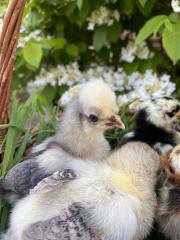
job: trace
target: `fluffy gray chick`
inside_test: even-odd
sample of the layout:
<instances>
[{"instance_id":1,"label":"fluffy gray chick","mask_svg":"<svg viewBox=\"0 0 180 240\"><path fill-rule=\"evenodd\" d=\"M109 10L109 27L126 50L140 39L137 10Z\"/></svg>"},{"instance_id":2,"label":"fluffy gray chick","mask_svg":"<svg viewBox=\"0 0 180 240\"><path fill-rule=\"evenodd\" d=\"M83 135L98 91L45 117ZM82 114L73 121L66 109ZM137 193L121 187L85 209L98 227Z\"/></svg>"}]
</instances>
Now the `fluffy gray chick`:
<instances>
[{"instance_id":1,"label":"fluffy gray chick","mask_svg":"<svg viewBox=\"0 0 180 240\"><path fill-rule=\"evenodd\" d=\"M72 168L56 173L41 181L29 195L17 203L11 215L10 222L10 227L7 233L0 240L14 240L67 240L65 239L74 240L138 240L143 239L147 236L151 229L154 218L156 203L156 195L154 191L154 187L156 182L156 174L159 168L159 156L154 150L144 143L136 142L129 143L113 153L106 161L76 161L69 166Z\"/></svg>"},{"instance_id":2,"label":"fluffy gray chick","mask_svg":"<svg viewBox=\"0 0 180 240\"><path fill-rule=\"evenodd\" d=\"M109 145L104 136L104 130L114 127L124 128L124 125L118 115L118 108L114 92L102 81L90 81L83 86L79 93L67 107L64 114L59 130L55 136L46 141L46 149L39 156L23 161L11 169L0 186L0 195L12 204L21 197L29 193L29 190L35 186L39 181L57 171L63 169L68 162L77 159L75 158L80 158L84 160L89 159L100 160L105 158L109 152L110 148Z\"/></svg>"}]
</instances>

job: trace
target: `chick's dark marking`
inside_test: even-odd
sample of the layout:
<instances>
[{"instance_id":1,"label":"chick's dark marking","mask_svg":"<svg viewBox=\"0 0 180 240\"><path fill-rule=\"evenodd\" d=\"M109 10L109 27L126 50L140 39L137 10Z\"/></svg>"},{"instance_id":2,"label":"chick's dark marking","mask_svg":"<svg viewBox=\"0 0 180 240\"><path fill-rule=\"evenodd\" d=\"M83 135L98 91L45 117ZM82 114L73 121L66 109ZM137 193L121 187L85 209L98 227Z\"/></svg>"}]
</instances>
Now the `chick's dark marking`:
<instances>
[{"instance_id":1,"label":"chick's dark marking","mask_svg":"<svg viewBox=\"0 0 180 240\"><path fill-rule=\"evenodd\" d=\"M128 142L135 141L141 141L146 143L152 147L158 142L160 143L173 145L175 144L173 134L168 132L164 129L156 126L147 119L147 114L145 110L144 109L140 110L136 117L134 129L134 136L127 138L123 139L120 143L120 147Z\"/></svg>"},{"instance_id":2,"label":"chick's dark marking","mask_svg":"<svg viewBox=\"0 0 180 240\"><path fill-rule=\"evenodd\" d=\"M23 240L31 240L33 236L33 240L45 240L43 239L50 240L58 240L60 239L65 240L69 239L70 240L100 240L100 238L96 238L94 233L93 233L92 229L87 226L86 219L83 207L81 207L79 203L74 203L66 209L64 209L64 213L63 216L60 216L54 217L45 221L41 221L33 224L28 227L23 233Z\"/></svg>"}]
</instances>

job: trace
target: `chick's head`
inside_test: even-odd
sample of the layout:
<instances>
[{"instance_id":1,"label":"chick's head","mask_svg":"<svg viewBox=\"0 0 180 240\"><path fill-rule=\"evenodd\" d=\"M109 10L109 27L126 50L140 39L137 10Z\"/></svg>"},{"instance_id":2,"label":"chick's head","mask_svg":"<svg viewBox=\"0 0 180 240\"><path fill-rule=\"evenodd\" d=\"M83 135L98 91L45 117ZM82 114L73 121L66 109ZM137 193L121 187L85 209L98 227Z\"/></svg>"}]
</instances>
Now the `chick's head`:
<instances>
[{"instance_id":1,"label":"chick's head","mask_svg":"<svg viewBox=\"0 0 180 240\"><path fill-rule=\"evenodd\" d=\"M146 111L147 115L147 120L148 120L155 125L155 126L160 127L168 131L173 131L180 132L180 102L176 99L168 97L161 97L163 98L158 98L153 100L147 101L142 104L141 109L143 109Z\"/></svg>"},{"instance_id":2,"label":"chick's head","mask_svg":"<svg viewBox=\"0 0 180 240\"><path fill-rule=\"evenodd\" d=\"M126 128L125 127L119 115L118 114L118 106L116 101L116 97L114 93L108 86L108 85L103 82L104 81L91 81L85 84L84 85L80 91L77 97L79 105L79 107L80 119L83 126L87 131L93 128L97 131L99 130L103 131L110 128L117 127L122 129Z\"/></svg>"}]
</instances>

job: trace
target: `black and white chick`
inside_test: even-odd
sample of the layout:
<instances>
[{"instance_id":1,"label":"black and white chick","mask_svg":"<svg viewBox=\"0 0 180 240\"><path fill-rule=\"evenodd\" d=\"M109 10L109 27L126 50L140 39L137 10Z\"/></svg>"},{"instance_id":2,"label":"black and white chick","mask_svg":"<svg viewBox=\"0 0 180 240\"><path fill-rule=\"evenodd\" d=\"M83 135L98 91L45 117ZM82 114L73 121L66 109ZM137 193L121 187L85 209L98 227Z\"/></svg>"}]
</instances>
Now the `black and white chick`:
<instances>
[{"instance_id":1,"label":"black and white chick","mask_svg":"<svg viewBox=\"0 0 180 240\"><path fill-rule=\"evenodd\" d=\"M70 165L71 169L67 169L56 173L40 182L30 194L17 203L11 214L9 230L0 239L3 240L60 240L79 240L140 240L145 238L150 232L155 214L156 203L156 195L154 190L156 181L156 174L160 165L159 156L151 147L144 143L138 142L134 142L126 144L110 155L106 161L77 161Z\"/></svg>"},{"instance_id":2,"label":"black and white chick","mask_svg":"<svg viewBox=\"0 0 180 240\"><path fill-rule=\"evenodd\" d=\"M56 135L45 142L46 148L40 155L21 162L10 170L3 181L0 186L0 195L12 204L18 199L29 193L29 190L35 186L39 181L57 171L63 169L68 162L77 158L98 160L104 159L108 154L110 150L110 146L104 136L105 129L106 130L113 127L124 128L124 125L118 114L118 107L116 101L116 97L113 91L102 81L92 81L85 83L79 93L67 107L60 125L59 130Z\"/></svg>"},{"instance_id":3,"label":"black and white chick","mask_svg":"<svg viewBox=\"0 0 180 240\"><path fill-rule=\"evenodd\" d=\"M180 102L176 99L168 97L163 97L152 100L145 101L141 106L139 111L137 113L135 119L134 131L125 135L123 139L120 142L120 146L128 142L133 141L140 141L144 142L148 144L152 147L160 154L162 154L166 152L174 146L180 142Z\"/></svg>"},{"instance_id":4,"label":"black and white chick","mask_svg":"<svg viewBox=\"0 0 180 240\"><path fill-rule=\"evenodd\" d=\"M179 240L180 238L180 145L178 145L170 151L166 154L165 154L161 157L163 169L163 174L161 178L161 186L159 190L157 220L160 226L162 231L169 239L174 240Z\"/></svg>"}]
</instances>

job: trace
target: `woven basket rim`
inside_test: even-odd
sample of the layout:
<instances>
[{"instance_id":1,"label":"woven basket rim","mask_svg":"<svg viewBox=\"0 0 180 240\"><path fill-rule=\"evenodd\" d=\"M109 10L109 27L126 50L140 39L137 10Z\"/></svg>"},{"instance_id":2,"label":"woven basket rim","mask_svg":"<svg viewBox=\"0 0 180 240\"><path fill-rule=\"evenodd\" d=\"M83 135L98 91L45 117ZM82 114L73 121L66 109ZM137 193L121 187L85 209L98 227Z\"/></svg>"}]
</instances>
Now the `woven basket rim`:
<instances>
[{"instance_id":1,"label":"woven basket rim","mask_svg":"<svg viewBox=\"0 0 180 240\"><path fill-rule=\"evenodd\" d=\"M0 124L0 130L7 129L9 125L10 124Z\"/></svg>"}]
</instances>

